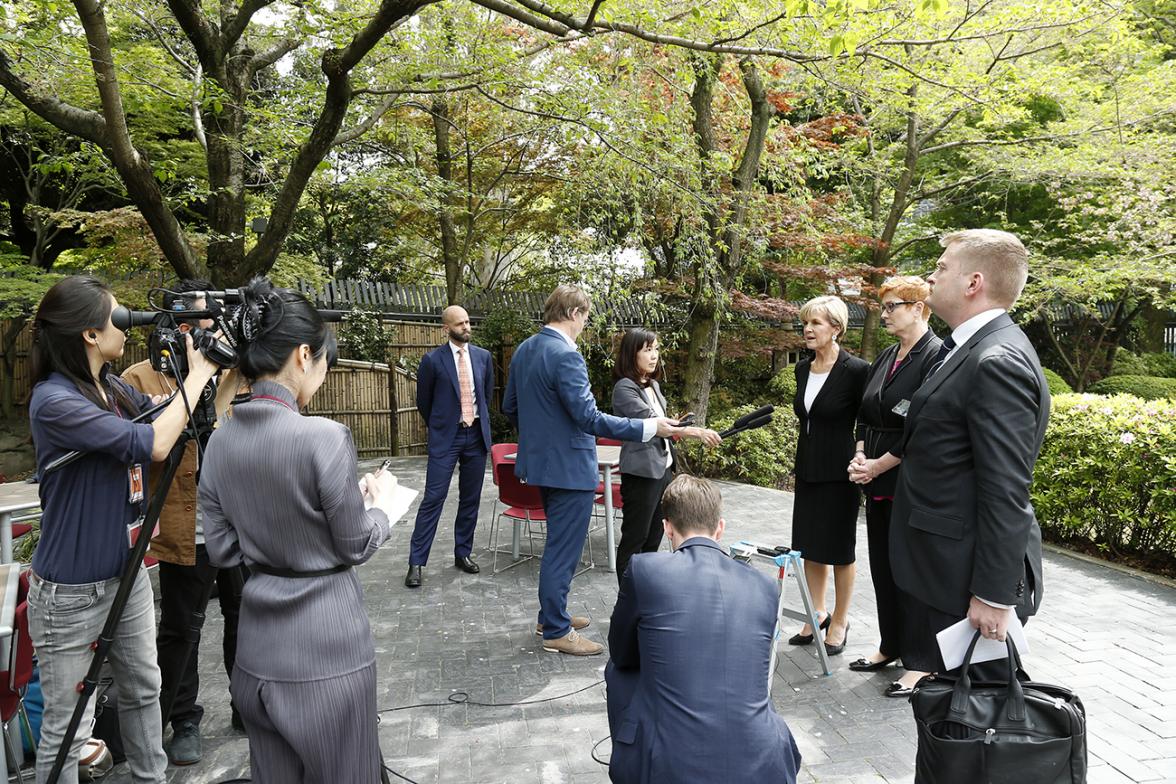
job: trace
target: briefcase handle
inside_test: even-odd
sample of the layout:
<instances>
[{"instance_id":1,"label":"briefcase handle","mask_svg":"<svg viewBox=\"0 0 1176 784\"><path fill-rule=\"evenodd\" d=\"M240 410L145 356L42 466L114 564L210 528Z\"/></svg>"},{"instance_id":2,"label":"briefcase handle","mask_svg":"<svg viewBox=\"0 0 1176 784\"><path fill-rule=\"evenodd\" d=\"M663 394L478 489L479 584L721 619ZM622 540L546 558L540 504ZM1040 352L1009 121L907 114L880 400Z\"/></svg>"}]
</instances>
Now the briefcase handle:
<instances>
[{"instance_id":1,"label":"briefcase handle","mask_svg":"<svg viewBox=\"0 0 1176 784\"><path fill-rule=\"evenodd\" d=\"M1024 722L1027 716L1023 689L1017 676L1021 669L1021 661L1011 635L1006 635L1008 673L1008 695L1006 701L1007 718L1012 722ZM974 650L981 636L979 629L977 629L970 644L963 662L961 675L953 688L953 695L950 709L952 713L962 717L966 714L971 688L970 668Z\"/></svg>"}]
</instances>

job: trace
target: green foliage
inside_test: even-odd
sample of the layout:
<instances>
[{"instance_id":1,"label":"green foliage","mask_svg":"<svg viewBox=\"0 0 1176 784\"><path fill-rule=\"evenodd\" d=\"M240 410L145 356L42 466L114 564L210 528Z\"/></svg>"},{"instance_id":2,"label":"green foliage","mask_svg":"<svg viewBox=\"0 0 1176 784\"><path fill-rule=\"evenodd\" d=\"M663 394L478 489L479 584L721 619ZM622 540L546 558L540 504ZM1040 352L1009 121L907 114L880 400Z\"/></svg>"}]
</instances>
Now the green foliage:
<instances>
[{"instance_id":1,"label":"green foliage","mask_svg":"<svg viewBox=\"0 0 1176 784\"><path fill-rule=\"evenodd\" d=\"M0 243L0 318L8 319L31 315L47 290L64 276L58 274L48 273L39 268L24 263L24 258L19 253L11 252L11 247L6 243Z\"/></svg>"},{"instance_id":2,"label":"green foliage","mask_svg":"<svg viewBox=\"0 0 1176 784\"><path fill-rule=\"evenodd\" d=\"M355 309L346 315L338 333L338 339L342 356L352 359L375 362L386 362L388 358L389 344L389 329L383 324L378 311Z\"/></svg>"},{"instance_id":3,"label":"green foliage","mask_svg":"<svg viewBox=\"0 0 1176 784\"><path fill-rule=\"evenodd\" d=\"M1114 362L1110 375L1130 375L1139 376L1152 375L1148 371L1147 363L1139 356L1121 347L1116 350Z\"/></svg>"},{"instance_id":4,"label":"green foliage","mask_svg":"<svg viewBox=\"0 0 1176 784\"><path fill-rule=\"evenodd\" d=\"M1146 365L1147 375L1171 378L1176 378L1176 355L1163 352L1152 352L1141 355Z\"/></svg>"},{"instance_id":5,"label":"green foliage","mask_svg":"<svg viewBox=\"0 0 1176 784\"><path fill-rule=\"evenodd\" d=\"M682 448L691 467L698 475L741 481L765 487L784 489L793 470L798 436L798 423L790 407L786 409L777 408L771 423L764 427L744 432L725 441L716 449L705 449L698 441L690 441ZM719 431L731 426L735 419L758 408L760 404L750 403L709 419L708 426Z\"/></svg>"},{"instance_id":6,"label":"green foliage","mask_svg":"<svg viewBox=\"0 0 1176 784\"><path fill-rule=\"evenodd\" d=\"M1032 500L1042 529L1055 538L1089 540L1112 555L1123 552L1176 554L1176 402L1170 400L1145 402L1129 396L1062 395L1055 398L1043 449L1036 464Z\"/></svg>"},{"instance_id":7,"label":"green foliage","mask_svg":"<svg viewBox=\"0 0 1176 784\"><path fill-rule=\"evenodd\" d=\"M472 339L475 344L493 351L512 346L516 346L536 331L536 325L518 310L507 306L501 306L489 312L476 326L472 331Z\"/></svg>"},{"instance_id":8,"label":"green foliage","mask_svg":"<svg viewBox=\"0 0 1176 784\"><path fill-rule=\"evenodd\" d=\"M1088 391L1095 394L1108 395L1125 394L1148 400L1156 400L1164 398L1176 399L1176 378L1170 378L1136 375L1112 375L1089 386Z\"/></svg>"},{"instance_id":9,"label":"green foliage","mask_svg":"<svg viewBox=\"0 0 1176 784\"><path fill-rule=\"evenodd\" d=\"M774 398L773 405L791 407L797 391L797 384L794 369L789 366L774 375L768 385L768 389Z\"/></svg>"},{"instance_id":10,"label":"green foliage","mask_svg":"<svg viewBox=\"0 0 1176 784\"><path fill-rule=\"evenodd\" d=\"M1069 394L1074 391L1067 382L1058 374L1052 370L1044 367L1043 372L1047 382L1051 395L1056 396L1062 394Z\"/></svg>"}]
</instances>

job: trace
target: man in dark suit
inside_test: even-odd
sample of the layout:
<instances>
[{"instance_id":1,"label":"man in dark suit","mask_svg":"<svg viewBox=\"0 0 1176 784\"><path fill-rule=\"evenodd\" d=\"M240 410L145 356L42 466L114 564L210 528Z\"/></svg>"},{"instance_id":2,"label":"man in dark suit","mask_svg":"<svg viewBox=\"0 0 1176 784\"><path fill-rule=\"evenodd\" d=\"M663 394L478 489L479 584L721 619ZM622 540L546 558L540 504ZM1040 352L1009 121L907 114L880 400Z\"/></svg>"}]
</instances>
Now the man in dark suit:
<instances>
[{"instance_id":1,"label":"man in dark suit","mask_svg":"<svg viewBox=\"0 0 1176 784\"><path fill-rule=\"evenodd\" d=\"M1035 349L1007 313L1019 296L1027 277L1027 252L1017 237L1002 231L979 229L948 234L940 241L945 250L928 282L932 288L928 303L952 329L925 381L912 398L906 420L904 461L894 502L890 543L894 580L902 592L911 627L902 651L904 667L927 671L945 670L934 634L965 617L988 638L1004 641L1011 606L1022 620L1036 613L1042 598L1041 536L1029 495L1035 461L1044 437L1051 399Z\"/></svg>"},{"instance_id":2,"label":"man in dark suit","mask_svg":"<svg viewBox=\"0 0 1176 784\"><path fill-rule=\"evenodd\" d=\"M491 443L489 403L496 389L490 352L471 344L471 327L468 313L460 306L449 306L442 314L443 329L448 339L445 344L423 356L418 369L417 406L428 427L428 460L425 492L416 516L405 587L418 588L422 581L422 567L426 565L455 466L459 465L459 499L455 525L455 566L470 575L480 571L471 555L487 456Z\"/></svg>"},{"instance_id":3,"label":"man in dark suit","mask_svg":"<svg viewBox=\"0 0 1176 784\"><path fill-rule=\"evenodd\" d=\"M551 292L544 305L544 328L521 343L513 354L502 411L517 427L520 435L514 472L519 479L540 489L546 520L547 536L540 569L538 626L542 631L544 651L591 656L602 652L604 646L581 637L577 630L588 625L588 618L570 616L567 611L567 594L585 539L595 497L598 474L595 434L625 441L648 441L656 435L663 438L684 432L667 418L627 419L600 413L590 390L586 364L575 345L588 320L591 302L581 288L564 283Z\"/></svg>"},{"instance_id":4,"label":"man in dark suit","mask_svg":"<svg viewBox=\"0 0 1176 784\"><path fill-rule=\"evenodd\" d=\"M635 554L623 579L609 630L610 661L605 669L608 715L613 747L609 770L611 780L620 784L671 784L675 782L795 782L801 757L785 721L774 712L768 688L769 667L777 620L778 588L769 577L727 557L719 543L725 524L721 517L721 497L716 484L683 473L670 482L662 498L663 526L674 552Z\"/></svg>"}]
</instances>

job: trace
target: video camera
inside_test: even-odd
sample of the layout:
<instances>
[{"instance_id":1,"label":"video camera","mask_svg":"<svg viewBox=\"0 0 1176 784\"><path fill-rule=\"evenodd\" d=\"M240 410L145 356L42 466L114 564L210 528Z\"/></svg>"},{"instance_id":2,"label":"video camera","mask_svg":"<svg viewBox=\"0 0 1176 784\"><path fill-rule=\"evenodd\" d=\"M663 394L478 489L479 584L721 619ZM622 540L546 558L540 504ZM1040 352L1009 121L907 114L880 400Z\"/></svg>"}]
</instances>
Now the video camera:
<instances>
[{"instance_id":1,"label":"video camera","mask_svg":"<svg viewBox=\"0 0 1176 784\"><path fill-rule=\"evenodd\" d=\"M183 338L186 333L192 337L193 345L220 368L231 368L237 365L238 357L228 324L231 314L222 303L240 304L239 290L177 292L156 288L149 292L148 301L154 310L136 311L119 306L112 312L111 319L114 326L124 331L134 327L155 325L148 341L149 356L152 368L180 381L188 374L186 345ZM169 295L173 298L171 308L154 303L159 295ZM195 325L199 320L213 319L214 329L204 329ZM200 310L189 307L188 303L205 299L205 308Z\"/></svg>"}]
</instances>

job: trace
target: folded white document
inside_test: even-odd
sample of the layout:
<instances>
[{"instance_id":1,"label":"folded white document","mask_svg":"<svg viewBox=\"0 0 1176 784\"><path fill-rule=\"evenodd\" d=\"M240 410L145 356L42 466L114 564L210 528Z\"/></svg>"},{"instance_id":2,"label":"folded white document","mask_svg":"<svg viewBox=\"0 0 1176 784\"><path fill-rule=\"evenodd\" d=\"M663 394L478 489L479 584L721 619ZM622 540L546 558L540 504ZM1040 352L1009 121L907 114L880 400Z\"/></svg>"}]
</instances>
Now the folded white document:
<instances>
[{"instance_id":1,"label":"folded white document","mask_svg":"<svg viewBox=\"0 0 1176 784\"><path fill-rule=\"evenodd\" d=\"M976 631L966 617L957 623L937 633L937 640L945 666L950 670L962 665L968 648ZM978 640L971 662L972 664L1007 658L1007 648L1006 643L983 637ZM1029 647L1022 623L1016 616L1013 608L1008 608L1009 617L1007 633L1012 639L1018 652L1023 659L1029 652Z\"/></svg>"},{"instance_id":2,"label":"folded white document","mask_svg":"<svg viewBox=\"0 0 1176 784\"><path fill-rule=\"evenodd\" d=\"M399 520L405 516L418 493L417 490L399 484L395 475L388 471L384 471L374 476L381 489L381 499L380 508L386 512L390 525L394 525ZM365 509L370 509L373 505L370 496L364 494ZM361 481L360 486L361 494L364 488Z\"/></svg>"}]
</instances>

